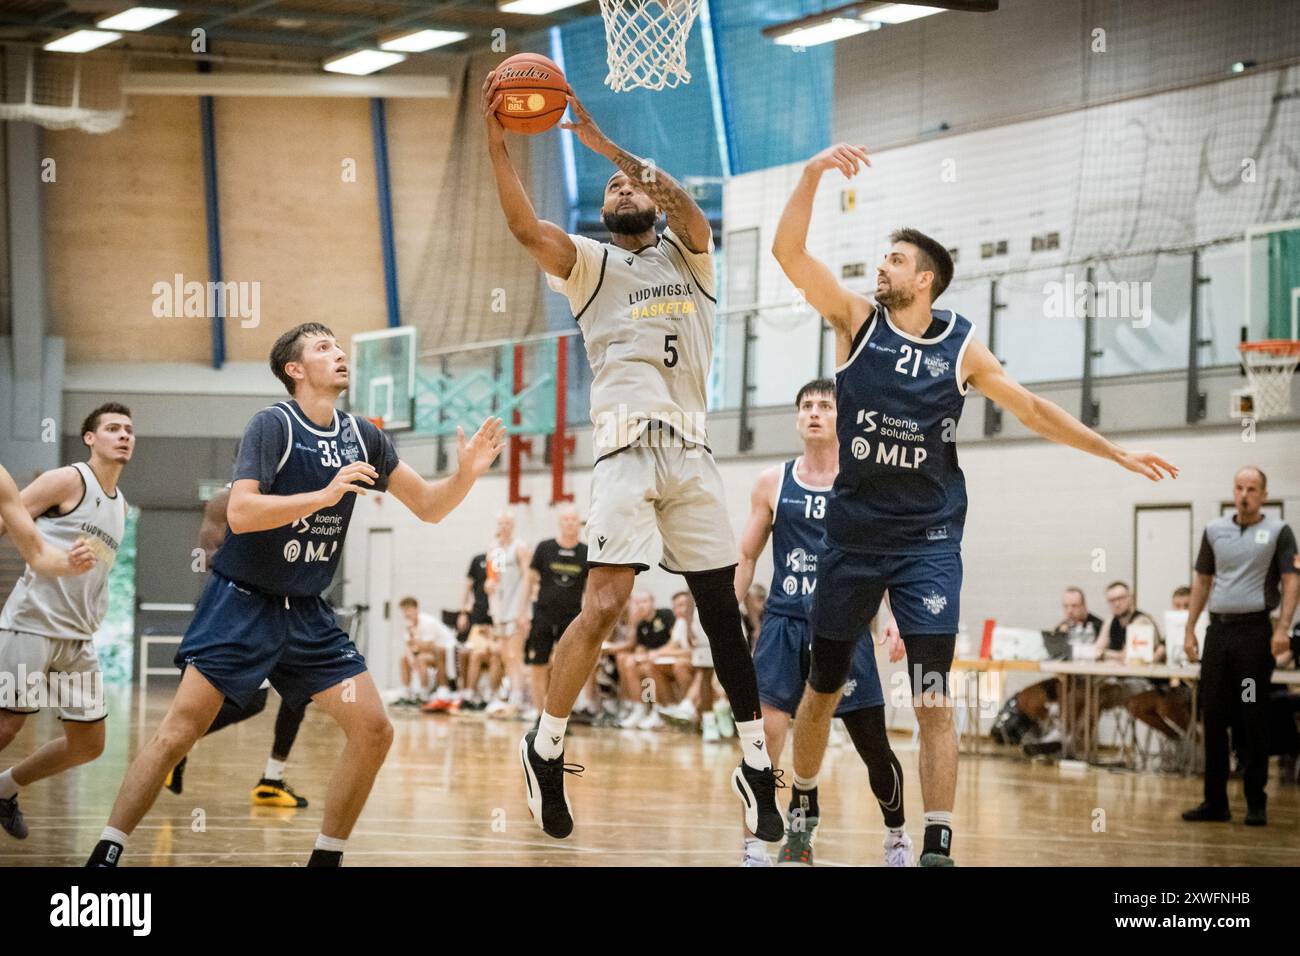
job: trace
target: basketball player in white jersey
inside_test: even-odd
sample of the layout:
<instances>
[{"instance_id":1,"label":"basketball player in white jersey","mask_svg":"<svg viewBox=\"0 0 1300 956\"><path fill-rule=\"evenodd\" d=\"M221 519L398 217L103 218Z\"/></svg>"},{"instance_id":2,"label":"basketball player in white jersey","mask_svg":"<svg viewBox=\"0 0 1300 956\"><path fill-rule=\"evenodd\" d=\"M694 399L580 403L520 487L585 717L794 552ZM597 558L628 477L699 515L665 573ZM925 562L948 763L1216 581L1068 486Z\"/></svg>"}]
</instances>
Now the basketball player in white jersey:
<instances>
[{"instance_id":1,"label":"basketball player in white jersey","mask_svg":"<svg viewBox=\"0 0 1300 956\"><path fill-rule=\"evenodd\" d=\"M967 506L966 491L953 436L970 386L1015 415L1025 426L1046 439L1093 454L1156 482L1178 470L1156 454L1122 449L1012 379L962 315L932 306L953 278L952 257L940 242L914 229L896 230L878 270L873 298L848 290L828 267L808 253L806 242L815 194L824 172L838 169L849 179L870 162L865 147L839 143L811 158L784 210L774 237L773 254L792 283L835 331L837 420L840 466L827 511L813 607L809 681L795 723L793 802L814 791L832 718L863 623L872 617L886 589L906 649L919 729L920 778L926 818L921 866L951 866L952 816L956 789L957 749L948 684L957 628L962 572L960 548Z\"/></svg>"},{"instance_id":2,"label":"basketball player in white jersey","mask_svg":"<svg viewBox=\"0 0 1300 956\"><path fill-rule=\"evenodd\" d=\"M515 518L506 508L498 514L493 547L487 553L488 589L489 607L496 634L496 650L500 655L504 672L509 680L508 699L498 695L483 712L489 717L512 717L521 708L523 699L523 642L527 635L526 628L520 628L517 616L529 554L528 544L515 536Z\"/></svg>"},{"instance_id":3,"label":"basketball player in white jersey","mask_svg":"<svg viewBox=\"0 0 1300 956\"><path fill-rule=\"evenodd\" d=\"M573 830L572 814L564 790L563 742L570 712L627 602L637 573L655 563L684 575L712 650L715 672L731 702L744 758L732 776L732 787L745 806L747 828L762 840L776 843L785 829L775 802L775 779L765 742L755 675L733 589L736 550L724 498L724 488L707 442L705 383L711 360L715 299L711 228L703 212L672 177L609 141L570 90L569 103L576 122L562 124L586 146L618 167L606 184L601 212L611 240L603 244L538 219L510 160L496 111L501 99L491 73L484 82L482 104L499 198L512 233L545 271L551 288L566 295L583 335L594 376L591 403L596 459L588 524L589 572L582 609L557 644L546 702L537 729L526 734L520 745L529 809L546 834L563 839ZM660 213L667 219L662 236L654 229Z\"/></svg>"},{"instance_id":4,"label":"basketball player in white jersey","mask_svg":"<svg viewBox=\"0 0 1300 956\"><path fill-rule=\"evenodd\" d=\"M82 437L90 452L90 460L44 472L22 491L21 500L43 537L55 547L68 548L84 537L96 555L94 567L80 576L55 578L37 574L29 566L0 612L0 674L45 674L49 699L6 702L0 710L0 751L14 739L28 716L45 706L57 707L63 724L63 737L48 742L22 761L0 773L0 824L13 838L25 838L28 831L17 802L19 788L97 758L103 750L105 709L102 675L92 640L109 607L108 578L125 531L127 504L117 482L134 451L135 437L130 412L123 404L107 403L94 410L83 422Z\"/></svg>"}]
</instances>

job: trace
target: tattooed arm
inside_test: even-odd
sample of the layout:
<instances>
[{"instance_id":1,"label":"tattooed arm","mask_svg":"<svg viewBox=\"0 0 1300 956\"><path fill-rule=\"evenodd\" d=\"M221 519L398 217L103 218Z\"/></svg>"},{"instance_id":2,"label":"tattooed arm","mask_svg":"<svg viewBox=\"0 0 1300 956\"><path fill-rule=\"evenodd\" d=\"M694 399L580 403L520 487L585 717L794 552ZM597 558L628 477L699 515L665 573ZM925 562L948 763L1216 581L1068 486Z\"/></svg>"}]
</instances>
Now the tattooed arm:
<instances>
[{"instance_id":1,"label":"tattooed arm","mask_svg":"<svg viewBox=\"0 0 1300 956\"><path fill-rule=\"evenodd\" d=\"M575 122L561 123L562 128L571 130L584 145L613 162L622 171L664 212L668 225L691 252L700 253L708 251L711 234L711 228L704 213L681 185L675 179L653 163L640 158L618 146L602 133L575 95L571 91L568 100Z\"/></svg>"}]
</instances>

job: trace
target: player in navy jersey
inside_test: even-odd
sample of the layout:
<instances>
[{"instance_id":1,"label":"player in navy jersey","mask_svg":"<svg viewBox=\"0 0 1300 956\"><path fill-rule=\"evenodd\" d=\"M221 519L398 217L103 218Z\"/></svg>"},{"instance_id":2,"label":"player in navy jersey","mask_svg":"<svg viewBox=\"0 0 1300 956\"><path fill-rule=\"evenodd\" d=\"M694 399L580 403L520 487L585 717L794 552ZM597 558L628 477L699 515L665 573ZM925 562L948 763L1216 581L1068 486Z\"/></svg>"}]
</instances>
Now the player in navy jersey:
<instances>
[{"instance_id":1,"label":"player in navy jersey","mask_svg":"<svg viewBox=\"0 0 1300 956\"><path fill-rule=\"evenodd\" d=\"M357 494L388 490L422 520L436 523L452 511L502 450L505 432L500 418L489 418L469 441L458 429L459 465L455 474L430 483L401 461L387 436L369 421L336 411L335 403L348 386L347 356L326 326L307 322L282 335L271 350L270 367L293 398L257 412L244 431L226 512L229 529L175 659L183 674L176 696L158 731L130 766L104 832L87 865L116 866L127 838L153 803L167 774L211 724L227 697L245 706L267 678L285 702L298 707L310 700L339 723L347 740L327 793L321 829L308 866L336 866L392 740L392 728L363 658L321 597L334 575Z\"/></svg>"},{"instance_id":2,"label":"player in navy jersey","mask_svg":"<svg viewBox=\"0 0 1300 956\"><path fill-rule=\"evenodd\" d=\"M804 448L802 456L762 471L752 488L750 517L742 535L735 584L737 602L742 602L753 580L756 563L770 536L772 540L773 574L754 657L768 748L774 762L780 758L807 679L811 636L808 625L808 606L817 586L817 563L832 485L838 472L834 382L819 378L803 386L796 395L797 426ZM836 709L868 771L870 785L880 805L888 831L884 844L886 866L913 866L912 846L904 827L902 769L889 744L881 686L871 639L857 643L842 698ZM813 865L813 842L820 817L815 787L806 787L800 801L791 803L785 843L779 853L780 865ZM770 865L761 841L746 838L742 866ZM902 646L891 618L880 629L890 643L891 660L901 660Z\"/></svg>"},{"instance_id":3,"label":"player in navy jersey","mask_svg":"<svg viewBox=\"0 0 1300 956\"><path fill-rule=\"evenodd\" d=\"M961 579L960 545L967 501L953 437L970 385L1043 437L1107 459L1152 480L1177 476L1177 469L1154 453L1123 450L1076 420L1057 405L1031 393L1008 376L962 315L932 307L953 276L952 258L942 244L913 229L897 230L878 270L874 301L845 288L825 265L807 252L806 240L815 192L824 172L838 168L848 179L871 162L864 147L839 143L811 158L783 212L772 251L791 282L836 331L836 384L840 469L827 510L825 539L819 554L809 683L797 713L793 772L803 782L815 785L832 716L859 637L886 590L906 648L920 735L920 769L926 824L921 866L951 866L952 810L955 798L957 751L947 679L954 649Z\"/></svg>"}]
</instances>

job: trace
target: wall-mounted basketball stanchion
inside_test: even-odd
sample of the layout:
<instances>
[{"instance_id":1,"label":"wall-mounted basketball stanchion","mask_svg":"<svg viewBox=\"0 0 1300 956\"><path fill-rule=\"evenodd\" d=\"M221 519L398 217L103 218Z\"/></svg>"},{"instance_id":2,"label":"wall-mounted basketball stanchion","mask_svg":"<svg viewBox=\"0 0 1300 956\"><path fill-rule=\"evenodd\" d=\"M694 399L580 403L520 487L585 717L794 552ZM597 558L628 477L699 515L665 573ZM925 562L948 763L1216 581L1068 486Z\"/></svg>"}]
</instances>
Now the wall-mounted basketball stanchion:
<instances>
[{"instance_id":1,"label":"wall-mounted basketball stanchion","mask_svg":"<svg viewBox=\"0 0 1300 956\"><path fill-rule=\"evenodd\" d=\"M573 495L564 491L565 465L566 456L574 452L576 444L575 437L567 433L568 337L561 337L556 340L556 374L555 424L550 444L552 481L551 502L552 506L575 499Z\"/></svg>"},{"instance_id":2,"label":"wall-mounted basketball stanchion","mask_svg":"<svg viewBox=\"0 0 1300 956\"><path fill-rule=\"evenodd\" d=\"M998 279L993 279L990 283L988 349L1001 363L1006 364L997 354L998 312L1006 307L1004 303L998 302ZM990 437L999 433L1002 429L1003 416L1002 409L991 400L985 398L984 411L984 436Z\"/></svg>"},{"instance_id":3,"label":"wall-mounted basketball stanchion","mask_svg":"<svg viewBox=\"0 0 1300 956\"><path fill-rule=\"evenodd\" d=\"M518 404L514 403L510 413L509 432L509 456L508 499L510 504L528 504L532 498L521 493L520 484L523 455L532 453L533 441L524 438L517 432L523 421ZM520 344L513 345L512 395L517 397L524 392L524 346Z\"/></svg>"},{"instance_id":4,"label":"wall-mounted basketball stanchion","mask_svg":"<svg viewBox=\"0 0 1300 956\"><path fill-rule=\"evenodd\" d=\"M1093 361L1104 353L1095 347L1097 310L1093 267L1089 266L1086 273L1086 287L1089 291L1089 297L1084 319L1084 345L1081 406L1080 419L1087 426L1094 427L1098 424L1100 417L1100 403L1094 397L1094 380Z\"/></svg>"}]
</instances>

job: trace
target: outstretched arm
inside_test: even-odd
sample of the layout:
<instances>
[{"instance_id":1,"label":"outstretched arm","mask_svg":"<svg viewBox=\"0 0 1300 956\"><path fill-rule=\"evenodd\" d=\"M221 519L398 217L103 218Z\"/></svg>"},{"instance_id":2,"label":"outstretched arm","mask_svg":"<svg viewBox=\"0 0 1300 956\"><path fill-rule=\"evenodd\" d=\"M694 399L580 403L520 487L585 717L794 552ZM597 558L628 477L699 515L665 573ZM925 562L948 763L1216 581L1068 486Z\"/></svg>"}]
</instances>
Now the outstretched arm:
<instances>
[{"instance_id":1,"label":"outstretched arm","mask_svg":"<svg viewBox=\"0 0 1300 956\"><path fill-rule=\"evenodd\" d=\"M772 502L780 475L780 466L764 469L757 478L751 492L751 511L741 538L739 559L735 573L734 586L737 603L742 605L753 582L757 561L768 541L773 521Z\"/></svg>"},{"instance_id":2,"label":"outstretched arm","mask_svg":"<svg viewBox=\"0 0 1300 956\"><path fill-rule=\"evenodd\" d=\"M772 251L783 271L809 304L828 321L845 347L872 310L871 302L843 286L826 265L807 252L806 244L814 199L823 172L837 168L849 179L864 165L871 165L865 147L839 144L816 155L808 162L798 183L784 209L776 231Z\"/></svg>"},{"instance_id":3,"label":"outstretched arm","mask_svg":"<svg viewBox=\"0 0 1300 956\"><path fill-rule=\"evenodd\" d=\"M702 253L708 250L711 237L711 228L704 213L681 185L670 175L650 161L644 160L621 148L601 132L571 89L567 100L576 122L563 122L560 127L572 131L584 145L608 159L628 176L664 213L668 225L692 253Z\"/></svg>"},{"instance_id":4,"label":"outstretched arm","mask_svg":"<svg viewBox=\"0 0 1300 956\"><path fill-rule=\"evenodd\" d=\"M424 522L437 523L461 503L475 482L490 466L504 447L507 434L501 418L489 417L468 442L462 429L458 428L458 467L456 472L440 480L426 481L417 472L404 462L400 462L389 477L389 491Z\"/></svg>"},{"instance_id":5,"label":"outstretched arm","mask_svg":"<svg viewBox=\"0 0 1300 956\"><path fill-rule=\"evenodd\" d=\"M508 155L504 137L504 129L495 115L504 95L497 91L496 72L492 71L487 75L482 89L481 102L487 133L488 149L500 202L512 234L524 246L545 272L563 279L568 279L576 260L577 251L572 239L557 225L538 218Z\"/></svg>"},{"instance_id":6,"label":"outstretched arm","mask_svg":"<svg viewBox=\"0 0 1300 956\"><path fill-rule=\"evenodd\" d=\"M3 521L0 530L7 532L24 560L36 574L44 576L63 576L83 573L94 564L93 553L84 538L79 540L70 553L48 544L39 533L14 481L8 471L0 465L0 517Z\"/></svg>"},{"instance_id":7,"label":"outstretched arm","mask_svg":"<svg viewBox=\"0 0 1300 956\"><path fill-rule=\"evenodd\" d=\"M1166 475L1176 479L1178 468L1152 452L1130 452L1114 444L1070 415L1055 403L1031 393L1007 374L998 360L984 344L972 338L957 374L988 398L1014 414L1024 425L1045 438L1115 462L1154 481L1161 481Z\"/></svg>"}]
</instances>

